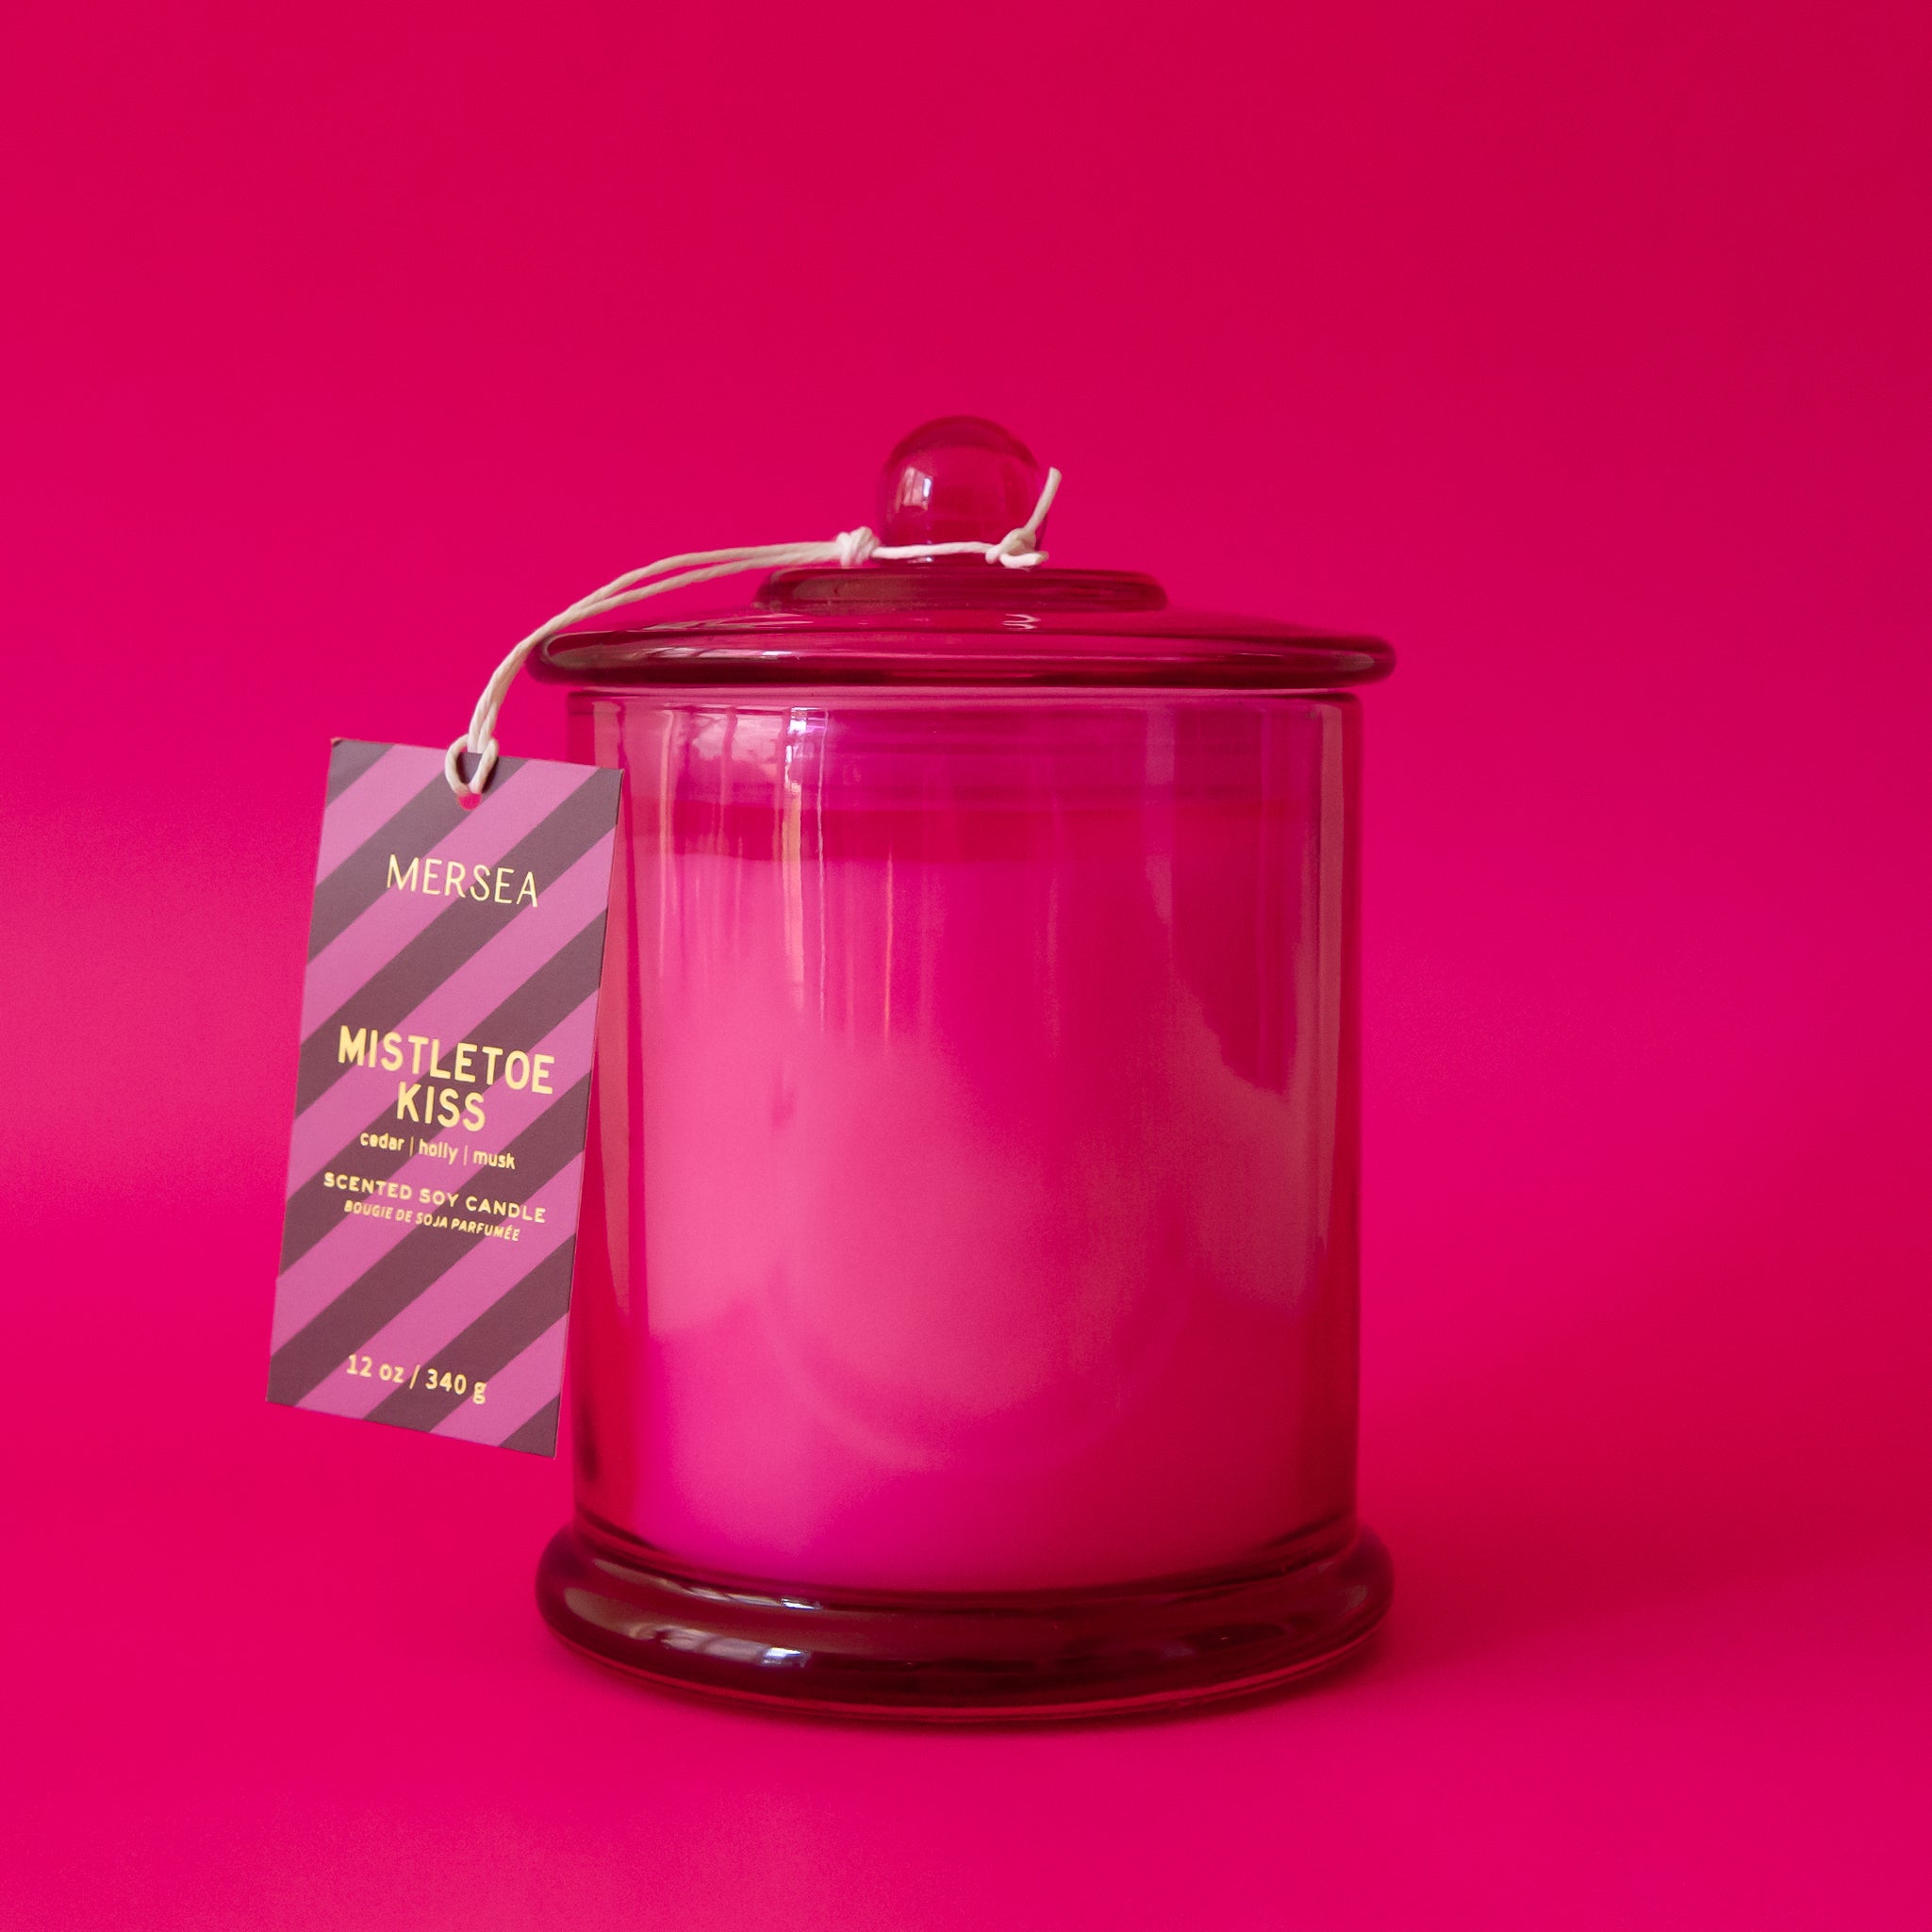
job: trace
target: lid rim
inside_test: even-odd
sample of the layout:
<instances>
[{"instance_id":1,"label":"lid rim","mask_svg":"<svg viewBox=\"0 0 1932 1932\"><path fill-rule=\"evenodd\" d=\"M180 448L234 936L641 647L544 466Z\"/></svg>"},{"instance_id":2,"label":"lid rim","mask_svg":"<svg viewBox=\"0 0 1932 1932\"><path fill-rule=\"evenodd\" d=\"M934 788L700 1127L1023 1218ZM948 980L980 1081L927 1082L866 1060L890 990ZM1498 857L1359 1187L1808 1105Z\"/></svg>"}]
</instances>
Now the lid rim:
<instances>
[{"instance_id":1,"label":"lid rim","mask_svg":"<svg viewBox=\"0 0 1932 1932\"><path fill-rule=\"evenodd\" d=\"M791 650L642 642L640 634L559 637L541 649L530 667L543 682L615 687L780 686L954 687L1012 690L1156 688L1244 691L1310 691L1379 682L1394 670L1394 652L1373 638L1279 639L1260 649L1221 648L1174 653L1052 652L1058 635L1027 636L1032 649L904 652L827 648L831 638L819 632Z\"/></svg>"},{"instance_id":2,"label":"lid rim","mask_svg":"<svg viewBox=\"0 0 1932 1932\"><path fill-rule=\"evenodd\" d=\"M556 634L540 648L543 656L568 648L662 646L688 650L700 647L695 640L717 639L720 649L751 651L753 639L769 639L765 649L807 651L815 640L862 639L871 647L928 652L936 638L1032 640L1042 648L1054 639L1115 638L1141 650L1166 644L1203 649L1390 651L1387 642L1372 634L1204 610L1138 609L1042 611L996 605L917 608L880 606L841 609L835 616L752 605L648 623L612 624L593 618Z\"/></svg>"}]
</instances>

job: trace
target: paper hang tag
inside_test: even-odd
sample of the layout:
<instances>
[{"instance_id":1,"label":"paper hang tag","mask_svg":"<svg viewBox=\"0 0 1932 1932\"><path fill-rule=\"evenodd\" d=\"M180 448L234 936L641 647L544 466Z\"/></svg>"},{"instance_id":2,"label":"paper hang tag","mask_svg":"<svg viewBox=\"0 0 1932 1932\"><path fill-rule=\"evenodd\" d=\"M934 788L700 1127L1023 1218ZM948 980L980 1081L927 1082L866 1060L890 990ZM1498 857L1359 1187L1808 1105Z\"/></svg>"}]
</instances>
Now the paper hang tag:
<instances>
[{"instance_id":1,"label":"paper hang tag","mask_svg":"<svg viewBox=\"0 0 1932 1932\"><path fill-rule=\"evenodd\" d=\"M300 1063L267 1396L279 1403L547 1455L554 1453L619 782L618 771L549 761L503 759L474 810L459 807L438 751L339 739L331 755L304 995Z\"/></svg>"}]
</instances>

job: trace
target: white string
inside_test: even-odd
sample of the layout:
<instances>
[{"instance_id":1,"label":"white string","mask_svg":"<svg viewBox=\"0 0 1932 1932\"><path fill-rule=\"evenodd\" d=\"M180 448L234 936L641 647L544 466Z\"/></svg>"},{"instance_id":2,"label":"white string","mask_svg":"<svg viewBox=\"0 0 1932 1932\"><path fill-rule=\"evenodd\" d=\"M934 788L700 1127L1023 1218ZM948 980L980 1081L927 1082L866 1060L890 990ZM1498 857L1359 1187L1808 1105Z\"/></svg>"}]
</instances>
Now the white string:
<instances>
[{"instance_id":1,"label":"white string","mask_svg":"<svg viewBox=\"0 0 1932 1932\"><path fill-rule=\"evenodd\" d=\"M466 807L478 801L500 757L494 731L509 688L534 650L578 622L657 595L741 572L827 563L853 569L870 559L897 561L975 554L1011 569L1028 570L1047 561L1047 553L1038 548L1038 536L1062 482L1060 471L1050 468L1030 518L997 542L962 541L930 545L883 546L868 526L839 533L834 539L700 552L669 557L627 572L570 605L520 641L492 673L477 702L468 731L447 749L444 770L452 789ZM478 757L477 768L466 784L459 762L465 751Z\"/></svg>"}]
</instances>

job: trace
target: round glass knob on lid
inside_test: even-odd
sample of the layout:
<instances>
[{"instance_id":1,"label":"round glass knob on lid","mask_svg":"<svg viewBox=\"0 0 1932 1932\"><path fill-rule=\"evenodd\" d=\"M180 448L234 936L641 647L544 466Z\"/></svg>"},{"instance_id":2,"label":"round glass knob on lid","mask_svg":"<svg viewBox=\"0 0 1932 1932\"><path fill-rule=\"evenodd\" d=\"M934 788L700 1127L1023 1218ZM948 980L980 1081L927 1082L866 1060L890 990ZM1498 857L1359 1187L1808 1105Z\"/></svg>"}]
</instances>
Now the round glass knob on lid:
<instances>
[{"instance_id":1,"label":"round glass knob on lid","mask_svg":"<svg viewBox=\"0 0 1932 1932\"><path fill-rule=\"evenodd\" d=\"M878 535L887 547L998 540L1025 523L1037 503L1046 474L1027 447L1000 426L978 417L959 416L934 420L910 432L890 453L881 471L878 495Z\"/></svg>"}]
</instances>

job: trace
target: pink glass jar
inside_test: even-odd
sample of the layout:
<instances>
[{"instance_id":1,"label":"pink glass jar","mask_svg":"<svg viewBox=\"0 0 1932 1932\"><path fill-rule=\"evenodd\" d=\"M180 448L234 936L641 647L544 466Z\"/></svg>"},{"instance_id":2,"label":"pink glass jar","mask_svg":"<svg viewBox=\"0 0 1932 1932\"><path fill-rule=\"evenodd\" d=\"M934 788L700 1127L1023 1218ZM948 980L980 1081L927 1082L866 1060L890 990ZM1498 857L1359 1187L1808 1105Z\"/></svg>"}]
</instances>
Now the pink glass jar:
<instances>
[{"instance_id":1,"label":"pink glass jar","mask_svg":"<svg viewBox=\"0 0 1932 1932\"><path fill-rule=\"evenodd\" d=\"M1052 1716L1176 1704L1261 1688L1327 1663L1367 1635L1389 1600L1387 1557L1356 1519L1358 703L1340 687L1385 675L1393 659L1379 641L1173 611L1148 577L951 559L778 573L738 612L554 640L538 673L570 682L573 755L625 771L571 1334L577 1514L544 1557L538 1598L552 1626L585 1651L664 1683L780 1706L897 1717ZM1040 481L1030 454L992 424L953 418L908 437L883 472L882 537L888 545L998 537L1025 519Z\"/></svg>"}]
</instances>

